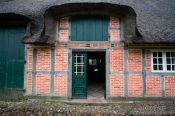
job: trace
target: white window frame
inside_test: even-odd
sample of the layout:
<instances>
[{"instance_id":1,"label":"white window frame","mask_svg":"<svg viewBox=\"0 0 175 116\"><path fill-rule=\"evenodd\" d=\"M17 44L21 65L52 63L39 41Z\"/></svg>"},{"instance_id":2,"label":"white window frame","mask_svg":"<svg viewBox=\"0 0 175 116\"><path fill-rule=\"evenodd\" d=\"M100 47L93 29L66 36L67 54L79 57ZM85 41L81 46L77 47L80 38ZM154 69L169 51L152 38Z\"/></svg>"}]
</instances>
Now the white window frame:
<instances>
[{"instance_id":1,"label":"white window frame","mask_svg":"<svg viewBox=\"0 0 175 116\"><path fill-rule=\"evenodd\" d=\"M79 55L76 54L75 57L75 63L74 64L75 68L75 72L74 72L76 76L80 74L81 75L85 74L84 73L84 55L83 54ZM81 68L81 72L78 72L78 66L82 67ZM81 63L78 63L78 58L81 58Z\"/></svg>"},{"instance_id":2,"label":"white window frame","mask_svg":"<svg viewBox=\"0 0 175 116\"><path fill-rule=\"evenodd\" d=\"M151 50L151 72L156 72L165 73L163 72L170 73L175 73L175 71L168 71L167 68L167 64L166 60L167 56L166 58L166 52L175 52L175 50ZM154 70L153 67L154 69L153 64L154 66L153 61L153 52L162 52L163 64L163 70L162 71L160 70Z\"/></svg>"}]
</instances>

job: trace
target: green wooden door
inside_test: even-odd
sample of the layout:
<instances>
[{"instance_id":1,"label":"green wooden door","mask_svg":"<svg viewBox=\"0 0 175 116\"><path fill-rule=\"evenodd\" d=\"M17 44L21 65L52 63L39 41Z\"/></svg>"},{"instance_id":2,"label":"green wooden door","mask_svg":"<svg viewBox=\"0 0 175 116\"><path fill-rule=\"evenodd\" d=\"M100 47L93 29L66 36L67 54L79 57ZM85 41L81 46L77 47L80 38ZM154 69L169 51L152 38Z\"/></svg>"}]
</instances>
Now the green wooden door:
<instances>
[{"instance_id":1,"label":"green wooden door","mask_svg":"<svg viewBox=\"0 0 175 116\"><path fill-rule=\"evenodd\" d=\"M15 88L23 88L24 72L24 45L21 41L25 33L25 27L21 27L13 26L15 27L5 26L0 26L0 64L0 89Z\"/></svg>"},{"instance_id":2,"label":"green wooden door","mask_svg":"<svg viewBox=\"0 0 175 116\"><path fill-rule=\"evenodd\" d=\"M71 40L74 41L108 41L109 36L108 29L109 21L109 17L105 16L72 16L71 19Z\"/></svg>"},{"instance_id":3,"label":"green wooden door","mask_svg":"<svg viewBox=\"0 0 175 116\"><path fill-rule=\"evenodd\" d=\"M87 54L85 53L73 53L72 64L72 97L77 98L82 98L87 97Z\"/></svg>"}]
</instances>

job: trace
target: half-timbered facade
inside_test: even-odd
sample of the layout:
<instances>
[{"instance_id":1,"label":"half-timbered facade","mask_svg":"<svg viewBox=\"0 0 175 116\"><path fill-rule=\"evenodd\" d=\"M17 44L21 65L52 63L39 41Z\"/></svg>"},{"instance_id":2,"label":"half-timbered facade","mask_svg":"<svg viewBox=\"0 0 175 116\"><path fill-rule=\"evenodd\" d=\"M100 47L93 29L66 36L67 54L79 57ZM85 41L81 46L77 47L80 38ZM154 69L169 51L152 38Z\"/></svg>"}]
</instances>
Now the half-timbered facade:
<instances>
[{"instance_id":1,"label":"half-timbered facade","mask_svg":"<svg viewBox=\"0 0 175 116\"><path fill-rule=\"evenodd\" d=\"M25 95L50 96L56 96L70 98L88 98L89 96L106 98L125 97L175 97L175 53L174 48L175 43L174 34L173 20L167 21L164 12L166 11L169 18L173 16L173 8L169 7L169 10L162 8L162 11L158 10L160 4L164 4L174 6L162 0L159 5L156 1L151 3L155 5L155 8L145 1L133 3L127 2L115 1L110 4L107 0L103 3L90 1L84 2L68 2L63 3L59 1L52 5L52 0L48 3L43 3L42 8L36 8L35 14L31 11L25 11L20 14L20 8L14 10L14 14L11 9L1 10L10 4L16 4L17 1L2 2L0 5L4 5L0 10L0 22L0 52L0 89L16 89L25 90ZM154 17L151 11L147 11L146 8L156 9ZM24 6L31 5L30 1L29 3L23 3ZM17 17L13 21L10 17ZM135 5L143 6L138 8ZM21 43L22 37L24 44Z\"/></svg>"}]
</instances>

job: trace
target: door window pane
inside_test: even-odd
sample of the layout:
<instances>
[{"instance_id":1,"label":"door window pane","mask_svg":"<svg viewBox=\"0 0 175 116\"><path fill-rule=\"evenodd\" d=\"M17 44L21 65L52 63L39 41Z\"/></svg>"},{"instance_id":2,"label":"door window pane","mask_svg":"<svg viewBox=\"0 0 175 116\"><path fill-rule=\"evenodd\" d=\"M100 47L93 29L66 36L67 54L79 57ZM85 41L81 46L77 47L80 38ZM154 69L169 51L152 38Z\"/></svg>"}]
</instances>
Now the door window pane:
<instances>
[{"instance_id":1,"label":"door window pane","mask_svg":"<svg viewBox=\"0 0 175 116\"><path fill-rule=\"evenodd\" d=\"M73 57L75 57L74 60L75 58L74 65L74 71L75 75L83 75L84 73L84 55L82 54L77 54Z\"/></svg>"}]
</instances>

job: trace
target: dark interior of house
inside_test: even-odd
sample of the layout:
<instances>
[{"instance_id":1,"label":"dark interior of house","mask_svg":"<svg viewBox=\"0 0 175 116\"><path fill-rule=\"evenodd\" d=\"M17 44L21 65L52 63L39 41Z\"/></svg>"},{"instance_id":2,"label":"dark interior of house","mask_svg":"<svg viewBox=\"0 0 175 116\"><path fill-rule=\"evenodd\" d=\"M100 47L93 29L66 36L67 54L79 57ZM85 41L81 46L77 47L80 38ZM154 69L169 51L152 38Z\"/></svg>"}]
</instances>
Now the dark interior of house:
<instances>
[{"instance_id":1,"label":"dark interior of house","mask_svg":"<svg viewBox=\"0 0 175 116\"><path fill-rule=\"evenodd\" d=\"M105 88L105 63L106 65L105 60L105 53L103 52L90 52L88 53L88 57L87 74L87 80L88 96L91 97L95 97L104 98Z\"/></svg>"}]
</instances>

